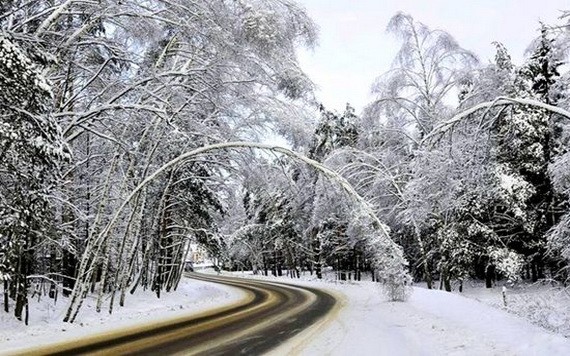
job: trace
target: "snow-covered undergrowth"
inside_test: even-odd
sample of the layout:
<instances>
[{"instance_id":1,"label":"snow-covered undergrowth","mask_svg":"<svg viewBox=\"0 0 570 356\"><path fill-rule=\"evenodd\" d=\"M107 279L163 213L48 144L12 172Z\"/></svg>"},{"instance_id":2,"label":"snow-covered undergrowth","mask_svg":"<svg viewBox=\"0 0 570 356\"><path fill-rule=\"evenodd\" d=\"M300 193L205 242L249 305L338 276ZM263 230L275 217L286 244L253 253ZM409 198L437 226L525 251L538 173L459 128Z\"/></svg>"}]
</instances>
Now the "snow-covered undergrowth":
<instances>
[{"instance_id":1,"label":"snow-covered undergrowth","mask_svg":"<svg viewBox=\"0 0 570 356\"><path fill-rule=\"evenodd\" d=\"M149 291L139 291L133 295L128 295L124 307L116 306L111 316L105 308L100 314L95 311L96 301L91 298L87 299L75 323L71 324L62 322L68 299L60 297L55 306L52 299L43 296L40 301L32 300L30 304L30 318L28 326L16 320L11 313L0 312L0 354L7 353L19 348L27 348L55 342L62 341L102 332L108 332L112 329L138 325L158 320L178 317L187 314L191 314L233 303L245 295L236 288L191 279L183 278L177 290L170 293L163 293L158 300L155 294Z\"/></svg>"},{"instance_id":2,"label":"snow-covered undergrowth","mask_svg":"<svg viewBox=\"0 0 570 356\"><path fill-rule=\"evenodd\" d=\"M506 295L507 307L504 306L501 286L486 290L483 283L470 282L465 285L464 292L465 296L472 298L494 307L508 311L510 313L515 314L524 318L536 325L569 338L570 338L570 290L564 288L560 286L554 286L547 283L521 284L511 287L507 287Z\"/></svg>"},{"instance_id":3,"label":"snow-covered undergrowth","mask_svg":"<svg viewBox=\"0 0 570 356\"><path fill-rule=\"evenodd\" d=\"M341 295L341 308L333 314L332 318L308 335L302 334L275 350L273 354L330 355L570 355L570 340L535 325L521 317L511 314L500 308L454 293L415 287L408 302L388 302L379 284L368 281L336 281L333 273L326 273L324 281L307 274L300 279L290 279L286 277L274 277L254 276L249 272L238 272L233 275L324 288ZM500 288L493 288L499 295L488 296L502 303ZM509 295L508 301L515 296Z\"/></svg>"}]
</instances>

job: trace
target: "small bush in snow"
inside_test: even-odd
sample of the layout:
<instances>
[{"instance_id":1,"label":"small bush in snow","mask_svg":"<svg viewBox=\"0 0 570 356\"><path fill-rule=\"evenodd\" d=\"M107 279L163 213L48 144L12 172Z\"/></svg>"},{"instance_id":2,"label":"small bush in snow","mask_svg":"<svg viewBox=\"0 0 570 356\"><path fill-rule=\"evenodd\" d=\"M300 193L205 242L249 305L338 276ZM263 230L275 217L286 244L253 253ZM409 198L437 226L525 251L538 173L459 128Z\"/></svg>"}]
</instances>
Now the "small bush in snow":
<instances>
[{"instance_id":1,"label":"small bush in snow","mask_svg":"<svg viewBox=\"0 0 570 356\"><path fill-rule=\"evenodd\" d=\"M411 285L411 280L410 276L406 273L396 273L382 279L382 286L383 292L388 299L392 301L406 301L411 296L412 290Z\"/></svg>"},{"instance_id":2,"label":"small bush in snow","mask_svg":"<svg viewBox=\"0 0 570 356\"><path fill-rule=\"evenodd\" d=\"M505 248L490 248L489 255L493 263L496 267L498 271L506 277L510 283L514 283L518 281L520 277L524 262L524 260L522 256L509 249Z\"/></svg>"}]
</instances>

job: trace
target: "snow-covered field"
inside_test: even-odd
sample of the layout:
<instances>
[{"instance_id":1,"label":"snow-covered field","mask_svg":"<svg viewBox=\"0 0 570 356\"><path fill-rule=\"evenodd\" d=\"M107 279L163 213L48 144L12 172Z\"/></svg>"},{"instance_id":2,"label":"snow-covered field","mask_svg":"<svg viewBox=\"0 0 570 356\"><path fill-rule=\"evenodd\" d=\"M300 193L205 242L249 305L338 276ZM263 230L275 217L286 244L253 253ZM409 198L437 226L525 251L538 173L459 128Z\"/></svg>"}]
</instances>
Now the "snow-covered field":
<instances>
[{"instance_id":1,"label":"snow-covered field","mask_svg":"<svg viewBox=\"0 0 570 356\"><path fill-rule=\"evenodd\" d=\"M535 286L507 290L508 313L502 305L501 288L485 289L478 285L468 284L463 295L415 287L410 300L404 303L386 301L379 284L370 282L338 282L329 274L323 281L306 274L300 279L295 279L254 276L250 272L226 273L233 275L324 288L332 292L341 300L340 307L334 311L332 317L305 331L271 353L275 355L466 355L570 355L570 340L562 335L567 330L569 299L543 286ZM15 321L11 315L0 313L0 353L9 353L17 348L35 346L56 341L61 341L99 332L109 332L109 324L114 328L137 325L159 319L179 316L180 312L191 313L231 303L241 298L244 294L233 288L184 278L177 292L166 294L159 300L148 291L128 297L126 307L119 308L112 314L94 312L94 301L88 301L75 324L61 323L65 306L61 299L55 307L47 297L39 303L32 304L30 327ZM550 320L550 329L559 332L554 333L527 321L540 313L544 314L540 320ZM518 309L526 318L513 314ZM563 323L558 330L551 327Z\"/></svg>"},{"instance_id":2,"label":"snow-covered field","mask_svg":"<svg viewBox=\"0 0 570 356\"><path fill-rule=\"evenodd\" d=\"M0 354L8 354L19 348L27 348L76 338L87 335L103 332L107 333L114 328L129 327L163 319L173 318L185 314L191 314L225 305L231 304L243 298L245 294L232 287L183 278L176 292L163 293L158 300L155 294L149 291L140 291L132 295L127 295L124 307L115 306L113 314L109 315L106 307L98 314L95 309L95 300L86 299L75 323L71 324L62 322L66 305L66 299L60 298L55 306L52 299L44 297L38 302L33 300L30 305L30 320L28 326L15 320L12 314L0 312Z\"/></svg>"}]
</instances>

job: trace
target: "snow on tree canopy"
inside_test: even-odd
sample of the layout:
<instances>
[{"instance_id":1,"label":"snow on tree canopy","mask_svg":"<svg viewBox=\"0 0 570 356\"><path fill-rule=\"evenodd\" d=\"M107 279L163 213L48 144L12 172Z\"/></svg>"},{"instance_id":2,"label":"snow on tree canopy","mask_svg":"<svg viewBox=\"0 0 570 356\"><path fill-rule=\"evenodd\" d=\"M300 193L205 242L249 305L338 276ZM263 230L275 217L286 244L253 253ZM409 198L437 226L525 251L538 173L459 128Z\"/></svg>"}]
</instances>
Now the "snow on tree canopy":
<instances>
[{"instance_id":1,"label":"snow on tree canopy","mask_svg":"<svg viewBox=\"0 0 570 356\"><path fill-rule=\"evenodd\" d=\"M0 139L4 139L18 141L23 144L32 146L46 156L50 156L59 160L66 160L70 158L69 150L61 141L61 130L57 123L46 115L36 115L37 112L44 112L48 110L48 104L52 98L51 87L40 71L39 66L33 62L25 53L6 37L0 35L0 89L0 102L2 113L0 124ZM28 120L5 120L8 112L15 115L10 115L11 118L20 117Z\"/></svg>"},{"instance_id":2,"label":"snow on tree canopy","mask_svg":"<svg viewBox=\"0 0 570 356\"><path fill-rule=\"evenodd\" d=\"M47 241L51 241L49 233L55 230L53 215L53 210L47 197L58 183L59 162L70 158L69 150L63 140L60 128L55 120L49 115L52 98L50 86L40 71L42 63L34 63L30 53L36 61L46 57L34 50L25 51L22 46L4 35L0 34L0 148L0 228L0 280L9 281L16 301L14 312L16 317L21 320L24 307L27 303L27 295L29 284L29 275L33 274L37 259L36 248Z\"/></svg>"}]
</instances>

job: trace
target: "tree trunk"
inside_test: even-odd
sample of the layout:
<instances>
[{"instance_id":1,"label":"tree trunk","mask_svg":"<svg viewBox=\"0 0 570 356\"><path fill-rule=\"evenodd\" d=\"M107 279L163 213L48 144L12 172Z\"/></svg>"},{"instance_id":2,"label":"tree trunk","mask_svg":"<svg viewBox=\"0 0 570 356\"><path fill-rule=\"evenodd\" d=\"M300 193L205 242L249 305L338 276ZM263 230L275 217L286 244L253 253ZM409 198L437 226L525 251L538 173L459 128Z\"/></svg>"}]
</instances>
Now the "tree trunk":
<instances>
[{"instance_id":1,"label":"tree trunk","mask_svg":"<svg viewBox=\"0 0 570 356\"><path fill-rule=\"evenodd\" d=\"M4 280L3 286L4 286L4 310L7 314L9 311L9 284L8 280Z\"/></svg>"},{"instance_id":2,"label":"tree trunk","mask_svg":"<svg viewBox=\"0 0 570 356\"><path fill-rule=\"evenodd\" d=\"M421 260L425 279L428 289L433 289L433 283L431 273L429 269L429 263L427 254L425 250L425 246L423 241L419 227L414 220L414 230L416 239L420 252Z\"/></svg>"},{"instance_id":3,"label":"tree trunk","mask_svg":"<svg viewBox=\"0 0 570 356\"><path fill-rule=\"evenodd\" d=\"M276 251L276 260L277 274L280 278L283 274L282 269L282 253Z\"/></svg>"},{"instance_id":4,"label":"tree trunk","mask_svg":"<svg viewBox=\"0 0 570 356\"><path fill-rule=\"evenodd\" d=\"M486 266L485 273L485 278L486 288L491 288L493 287L493 283L495 268L495 266L491 264L489 264Z\"/></svg>"},{"instance_id":5,"label":"tree trunk","mask_svg":"<svg viewBox=\"0 0 570 356\"><path fill-rule=\"evenodd\" d=\"M451 292L452 291L451 286L450 279L448 275L447 274L444 280L444 283L445 289L447 292Z\"/></svg>"},{"instance_id":6,"label":"tree trunk","mask_svg":"<svg viewBox=\"0 0 570 356\"><path fill-rule=\"evenodd\" d=\"M62 252L62 271L64 275L62 279L63 289L63 295L68 298L71 294L71 292L75 286L75 282L77 267L77 260L74 254L70 252L65 248Z\"/></svg>"},{"instance_id":7,"label":"tree trunk","mask_svg":"<svg viewBox=\"0 0 570 356\"><path fill-rule=\"evenodd\" d=\"M531 278L532 282L537 282L538 279L538 275L536 263L533 260L531 263Z\"/></svg>"},{"instance_id":8,"label":"tree trunk","mask_svg":"<svg viewBox=\"0 0 570 356\"><path fill-rule=\"evenodd\" d=\"M321 252L321 243L320 239L318 235L318 230L316 227L312 228L310 233L312 238L312 243L314 258L314 270L316 275L318 279L322 279L322 264L321 257L322 259Z\"/></svg>"},{"instance_id":9,"label":"tree trunk","mask_svg":"<svg viewBox=\"0 0 570 356\"><path fill-rule=\"evenodd\" d=\"M14 310L14 315L18 320L22 321L22 315L24 308L27 303L27 279L23 275L18 275L16 279L17 290L16 295L16 302Z\"/></svg>"},{"instance_id":10,"label":"tree trunk","mask_svg":"<svg viewBox=\"0 0 570 356\"><path fill-rule=\"evenodd\" d=\"M361 272L360 259L360 255L356 253L356 248L355 251L355 280L357 281L361 281Z\"/></svg>"}]
</instances>

